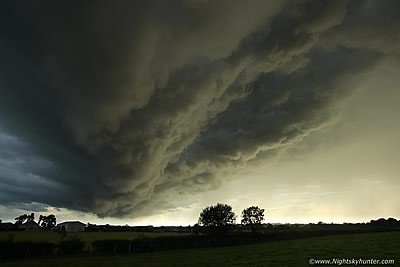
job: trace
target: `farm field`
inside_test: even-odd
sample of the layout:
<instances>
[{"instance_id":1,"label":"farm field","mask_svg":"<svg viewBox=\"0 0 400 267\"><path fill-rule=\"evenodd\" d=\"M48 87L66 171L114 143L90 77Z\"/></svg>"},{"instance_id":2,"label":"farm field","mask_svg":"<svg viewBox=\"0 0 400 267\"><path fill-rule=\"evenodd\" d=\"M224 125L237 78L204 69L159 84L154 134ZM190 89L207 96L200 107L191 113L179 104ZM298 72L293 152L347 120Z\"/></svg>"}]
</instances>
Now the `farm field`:
<instances>
[{"instance_id":1,"label":"farm field","mask_svg":"<svg viewBox=\"0 0 400 267\"><path fill-rule=\"evenodd\" d=\"M395 263L400 263L400 232L386 232L382 233L372 233L337 235L292 240L274 241L257 244L215 248L183 249L149 253L139 253L128 256L78 256L66 258L45 258L22 261L0 262L0 266L106 266L309 266L309 259L341 259L346 258L353 259L386 259L395 260Z\"/></svg>"}]
</instances>

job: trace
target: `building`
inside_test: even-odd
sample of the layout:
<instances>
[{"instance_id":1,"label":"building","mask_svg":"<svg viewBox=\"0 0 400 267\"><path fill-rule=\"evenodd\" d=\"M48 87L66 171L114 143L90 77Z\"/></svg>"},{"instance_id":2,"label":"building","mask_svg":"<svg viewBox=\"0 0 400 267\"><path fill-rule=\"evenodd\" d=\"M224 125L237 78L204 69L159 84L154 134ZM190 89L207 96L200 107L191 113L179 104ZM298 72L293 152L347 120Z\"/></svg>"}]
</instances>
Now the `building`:
<instances>
[{"instance_id":1,"label":"building","mask_svg":"<svg viewBox=\"0 0 400 267\"><path fill-rule=\"evenodd\" d=\"M56 229L60 231L76 232L85 231L86 226L87 225L83 223L78 221L69 221L58 224L57 223Z\"/></svg>"},{"instance_id":2,"label":"building","mask_svg":"<svg viewBox=\"0 0 400 267\"><path fill-rule=\"evenodd\" d=\"M42 228L34 221L28 221L30 222L26 222L19 226L19 228L24 230L25 231L40 231Z\"/></svg>"}]
</instances>

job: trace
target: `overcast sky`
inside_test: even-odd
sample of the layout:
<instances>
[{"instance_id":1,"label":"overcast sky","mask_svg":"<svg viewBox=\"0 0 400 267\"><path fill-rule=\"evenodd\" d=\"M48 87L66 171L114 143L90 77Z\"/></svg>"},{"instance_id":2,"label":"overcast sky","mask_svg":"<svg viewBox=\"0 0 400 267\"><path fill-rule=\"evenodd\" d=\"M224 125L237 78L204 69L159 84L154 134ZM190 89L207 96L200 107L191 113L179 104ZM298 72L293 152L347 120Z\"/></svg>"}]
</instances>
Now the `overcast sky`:
<instances>
[{"instance_id":1,"label":"overcast sky","mask_svg":"<svg viewBox=\"0 0 400 267\"><path fill-rule=\"evenodd\" d=\"M70 219L98 223L172 225L194 225L202 208L220 202L230 204L238 216L244 207L258 205L266 210L266 222L354 222L386 217L400 217L400 119L400 1L341 1L187 0L105 1L10 1L0 2L0 219L7 221L23 213L56 214L59 222Z\"/></svg>"}]
</instances>

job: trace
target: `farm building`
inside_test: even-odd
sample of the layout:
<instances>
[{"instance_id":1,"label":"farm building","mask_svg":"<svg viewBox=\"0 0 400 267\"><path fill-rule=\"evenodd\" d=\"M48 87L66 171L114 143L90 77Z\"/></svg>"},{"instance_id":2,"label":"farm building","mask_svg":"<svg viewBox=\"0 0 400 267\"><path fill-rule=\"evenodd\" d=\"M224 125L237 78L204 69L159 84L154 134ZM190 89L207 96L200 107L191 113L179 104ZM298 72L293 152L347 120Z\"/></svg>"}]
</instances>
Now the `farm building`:
<instances>
[{"instance_id":1,"label":"farm building","mask_svg":"<svg viewBox=\"0 0 400 267\"><path fill-rule=\"evenodd\" d=\"M65 222L58 224L56 228L61 231L76 232L85 231L86 224L83 223L78 221L69 221Z\"/></svg>"},{"instance_id":2,"label":"farm building","mask_svg":"<svg viewBox=\"0 0 400 267\"><path fill-rule=\"evenodd\" d=\"M28 222L27 222L19 226L19 228L24 230L25 231L38 231L42 229L35 221L30 221Z\"/></svg>"}]
</instances>

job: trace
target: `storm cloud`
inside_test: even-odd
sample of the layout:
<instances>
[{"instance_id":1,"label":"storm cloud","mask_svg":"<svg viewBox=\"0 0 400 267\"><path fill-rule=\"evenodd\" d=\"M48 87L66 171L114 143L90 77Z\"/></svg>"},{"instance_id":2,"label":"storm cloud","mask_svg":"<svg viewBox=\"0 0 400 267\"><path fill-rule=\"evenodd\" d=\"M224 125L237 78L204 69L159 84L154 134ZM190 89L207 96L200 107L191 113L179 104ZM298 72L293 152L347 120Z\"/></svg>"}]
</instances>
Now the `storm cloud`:
<instances>
[{"instance_id":1,"label":"storm cloud","mask_svg":"<svg viewBox=\"0 0 400 267\"><path fill-rule=\"evenodd\" d=\"M340 111L340 104L352 95L356 83L387 58L399 59L400 2L396 1L245 1L154 0L150 1L46 1L3 1L0 5L0 204L8 206L24 206L29 202L69 209L94 212L101 217L135 217L158 213L176 207L178 198L189 198L197 193L219 188L233 174L271 151L277 151L292 143L301 142L306 135L333 124ZM347 82L349 78L356 79L352 84Z\"/></svg>"}]
</instances>

